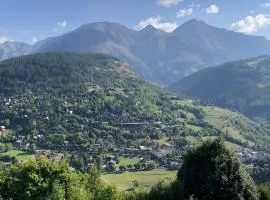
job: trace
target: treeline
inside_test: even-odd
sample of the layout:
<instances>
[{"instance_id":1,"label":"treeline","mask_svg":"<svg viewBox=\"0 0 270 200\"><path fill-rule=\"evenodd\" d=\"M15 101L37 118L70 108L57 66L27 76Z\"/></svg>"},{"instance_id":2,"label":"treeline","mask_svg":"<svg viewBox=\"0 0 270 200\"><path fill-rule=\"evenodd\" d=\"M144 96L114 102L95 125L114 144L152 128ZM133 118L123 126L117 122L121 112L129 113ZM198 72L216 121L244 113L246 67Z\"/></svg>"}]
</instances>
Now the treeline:
<instances>
[{"instance_id":1,"label":"treeline","mask_svg":"<svg viewBox=\"0 0 270 200\"><path fill-rule=\"evenodd\" d=\"M8 167L2 167L0 171L0 193L1 199L8 200L63 200L61 199L70 200L182 200L191 199L226 200L230 199L237 200L270 200L270 186L266 184L257 187L240 161L226 148L221 140L205 141L199 146L190 150L186 155L182 166L179 170L176 181L170 185L158 184L148 193L141 192L136 190L122 193L118 189L101 179L99 171L94 168L88 170L88 173L73 172L65 161L55 162L42 157L36 160L30 160L24 163L15 164Z\"/></svg>"}]
</instances>

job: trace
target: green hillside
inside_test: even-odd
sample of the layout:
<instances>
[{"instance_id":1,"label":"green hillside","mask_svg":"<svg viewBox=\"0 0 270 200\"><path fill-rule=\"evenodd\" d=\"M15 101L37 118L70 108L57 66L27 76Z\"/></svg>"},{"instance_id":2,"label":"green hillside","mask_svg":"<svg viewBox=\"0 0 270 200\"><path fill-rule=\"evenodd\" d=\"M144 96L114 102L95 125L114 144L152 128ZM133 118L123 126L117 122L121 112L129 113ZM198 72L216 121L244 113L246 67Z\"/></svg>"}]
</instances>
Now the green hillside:
<instances>
[{"instance_id":1,"label":"green hillside","mask_svg":"<svg viewBox=\"0 0 270 200\"><path fill-rule=\"evenodd\" d=\"M270 81L270 56L262 56L255 58L226 63L219 66L206 69L192 75L181 80L170 88L179 94L180 94L202 99L209 102L213 103L218 106L235 109L255 120L268 125L270 121L270 97L269 93Z\"/></svg>"},{"instance_id":2,"label":"green hillside","mask_svg":"<svg viewBox=\"0 0 270 200\"><path fill-rule=\"evenodd\" d=\"M241 146L242 145L253 146L257 144L262 144L268 147L270 133L268 129L249 119L243 115L235 111L214 106L201 103L200 101L186 99L175 101L179 104L187 106L187 107L201 109L204 114L203 120L211 125L225 134L225 137L229 146L229 147L236 148L236 146L229 143L237 144Z\"/></svg>"},{"instance_id":3,"label":"green hillside","mask_svg":"<svg viewBox=\"0 0 270 200\"><path fill-rule=\"evenodd\" d=\"M253 122L236 113L236 118L230 118L231 113L226 114L227 110L220 112L218 117L211 119L218 109L214 110L204 106L194 106L177 99L167 91L159 87L141 80L129 69L127 65L121 63L115 58L99 54L55 53L45 53L8 60L0 63L0 121L1 125L13 131L1 135L1 142L8 142L18 146L18 141L21 145L29 143L32 148L41 148L73 151L77 150L91 152L108 151L112 148L122 146L132 146L143 145L155 148L154 141L166 138L170 141L176 140L177 143L182 138L194 137L194 138L211 136L216 137L225 135L228 141L238 145L252 145L256 144L267 145L268 131L258 126ZM224 120L223 113L224 111L232 126L223 127Z\"/></svg>"}]
</instances>

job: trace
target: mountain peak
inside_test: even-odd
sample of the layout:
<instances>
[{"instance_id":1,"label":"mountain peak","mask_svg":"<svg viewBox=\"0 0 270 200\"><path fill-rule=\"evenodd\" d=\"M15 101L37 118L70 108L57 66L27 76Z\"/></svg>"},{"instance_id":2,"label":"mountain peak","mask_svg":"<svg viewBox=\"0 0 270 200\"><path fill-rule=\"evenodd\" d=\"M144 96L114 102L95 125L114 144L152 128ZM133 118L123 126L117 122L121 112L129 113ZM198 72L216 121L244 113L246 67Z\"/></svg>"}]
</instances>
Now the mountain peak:
<instances>
[{"instance_id":1,"label":"mountain peak","mask_svg":"<svg viewBox=\"0 0 270 200\"><path fill-rule=\"evenodd\" d=\"M182 25L177 28L174 32L178 32L178 31L183 29L188 30L191 28L199 28L199 29L207 27L212 27L212 26L208 24L204 21L202 20L198 20L194 18L195 19L192 19L183 23Z\"/></svg>"},{"instance_id":2,"label":"mountain peak","mask_svg":"<svg viewBox=\"0 0 270 200\"><path fill-rule=\"evenodd\" d=\"M161 30L154 27L154 26L150 24L148 25L144 28L141 30L139 31L142 33L149 34L160 33L165 32Z\"/></svg>"},{"instance_id":3,"label":"mountain peak","mask_svg":"<svg viewBox=\"0 0 270 200\"><path fill-rule=\"evenodd\" d=\"M193 19L187 21L183 24L194 24L192 25L201 24L208 25L205 21L196 19L197 18L193 18Z\"/></svg>"},{"instance_id":4,"label":"mountain peak","mask_svg":"<svg viewBox=\"0 0 270 200\"><path fill-rule=\"evenodd\" d=\"M77 30L90 29L94 29L104 32L107 30L120 29L128 29L128 28L118 23L114 22L109 22L103 21L105 22L98 22L85 24L79 27Z\"/></svg>"}]
</instances>

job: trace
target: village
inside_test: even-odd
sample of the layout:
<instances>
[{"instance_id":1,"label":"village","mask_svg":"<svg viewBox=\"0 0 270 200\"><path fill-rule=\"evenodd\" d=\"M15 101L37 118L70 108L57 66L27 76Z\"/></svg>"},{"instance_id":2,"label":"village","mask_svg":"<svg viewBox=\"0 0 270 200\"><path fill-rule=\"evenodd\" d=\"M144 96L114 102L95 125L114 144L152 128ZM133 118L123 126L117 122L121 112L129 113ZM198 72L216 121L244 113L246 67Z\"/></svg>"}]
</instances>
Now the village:
<instances>
[{"instance_id":1,"label":"village","mask_svg":"<svg viewBox=\"0 0 270 200\"><path fill-rule=\"evenodd\" d=\"M190 143L182 138L180 143L173 140L165 140L160 145L152 141L152 145L145 146L141 145L136 146L120 145L116 145L113 136L109 135L106 138L97 140L97 142L89 152L82 152L78 151L73 153L75 156L86 155L87 159L82 162L84 162L83 166L92 167L99 165L101 170L106 173L119 173L127 171L132 171L151 170L157 168L162 168L170 170L176 170L181 166L183 157ZM45 156L51 159L58 161L63 159L70 158L71 153L65 151L46 149L42 149L35 147L35 149L30 149L33 148L30 143L25 141L23 136L19 136L17 140L14 142L13 146L17 149L24 152L28 152L32 154L36 157ZM241 148L236 151L236 155L245 163L248 168L254 168L258 162L263 161L270 160L270 153L261 151L257 151L247 148ZM42 135L38 135L34 137L37 141L42 142L46 138ZM133 159L133 162L124 164L119 161L119 158L128 160ZM10 131L1 125L0 130L1 134L4 134ZM142 124L128 123L124 126L141 126ZM173 126L169 127L162 127L169 129L179 128L179 126ZM10 158L10 162L5 162L5 164L9 164L15 160ZM68 146L69 142L64 140L64 145ZM100 160L98 164L96 159ZM81 168L76 170L82 170Z\"/></svg>"}]
</instances>

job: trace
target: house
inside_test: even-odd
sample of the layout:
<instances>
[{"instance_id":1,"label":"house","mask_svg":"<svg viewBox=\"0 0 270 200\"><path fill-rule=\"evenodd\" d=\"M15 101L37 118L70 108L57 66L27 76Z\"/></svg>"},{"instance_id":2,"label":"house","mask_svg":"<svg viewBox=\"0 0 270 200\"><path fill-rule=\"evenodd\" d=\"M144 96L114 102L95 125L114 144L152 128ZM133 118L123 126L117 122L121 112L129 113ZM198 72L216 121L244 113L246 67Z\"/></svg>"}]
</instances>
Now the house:
<instances>
[{"instance_id":1,"label":"house","mask_svg":"<svg viewBox=\"0 0 270 200\"><path fill-rule=\"evenodd\" d=\"M144 127L142 126L146 125L146 123L142 123L139 122L135 123L125 123L123 124L124 128L133 128Z\"/></svg>"},{"instance_id":2,"label":"house","mask_svg":"<svg viewBox=\"0 0 270 200\"><path fill-rule=\"evenodd\" d=\"M6 131L6 127L4 126L0 126L0 131Z\"/></svg>"},{"instance_id":3,"label":"house","mask_svg":"<svg viewBox=\"0 0 270 200\"><path fill-rule=\"evenodd\" d=\"M179 169L180 164L177 162L170 162L168 166L169 169L171 170L175 170Z\"/></svg>"},{"instance_id":4,"label":"house","mask_svg":"<svg viewBox=\"0 0 270 200\"><path fill-rule=\"evenodd\" d=\"M127 167L123 166L119 166L119 170L122 171L122 172L127 171Z\"/></svg>"},{"instance_id":5,"label":"house","mask_svg":"<svg viewBox=\"0 0 270 200\"><path fill-rule=\"evenodd\" d=\"M106 163L111 166L116 166L116 164L117 164L115 160L111 160Z\"/></svg>"},{"instance_id":6,"label":"house","mask_svg":"<svg viewBox=\"0 0 270 200\"><path fill-rule=\"evenodd\" d=\"M161 146L161 148L166 149L167 149L171 148L171 144L167 143L163 143Z\"/></svg>"},{"instance_id":7,"label":"house","mask_svg":"<svg viewBox=\"0 0 270 200\"><path fill-rule=\"evenodd\" d=\"M111 155L106 156L105 160L106 158L106 161L110 161L115 159L115 156L111 154Z\"/></svg>"}]
</instances>

